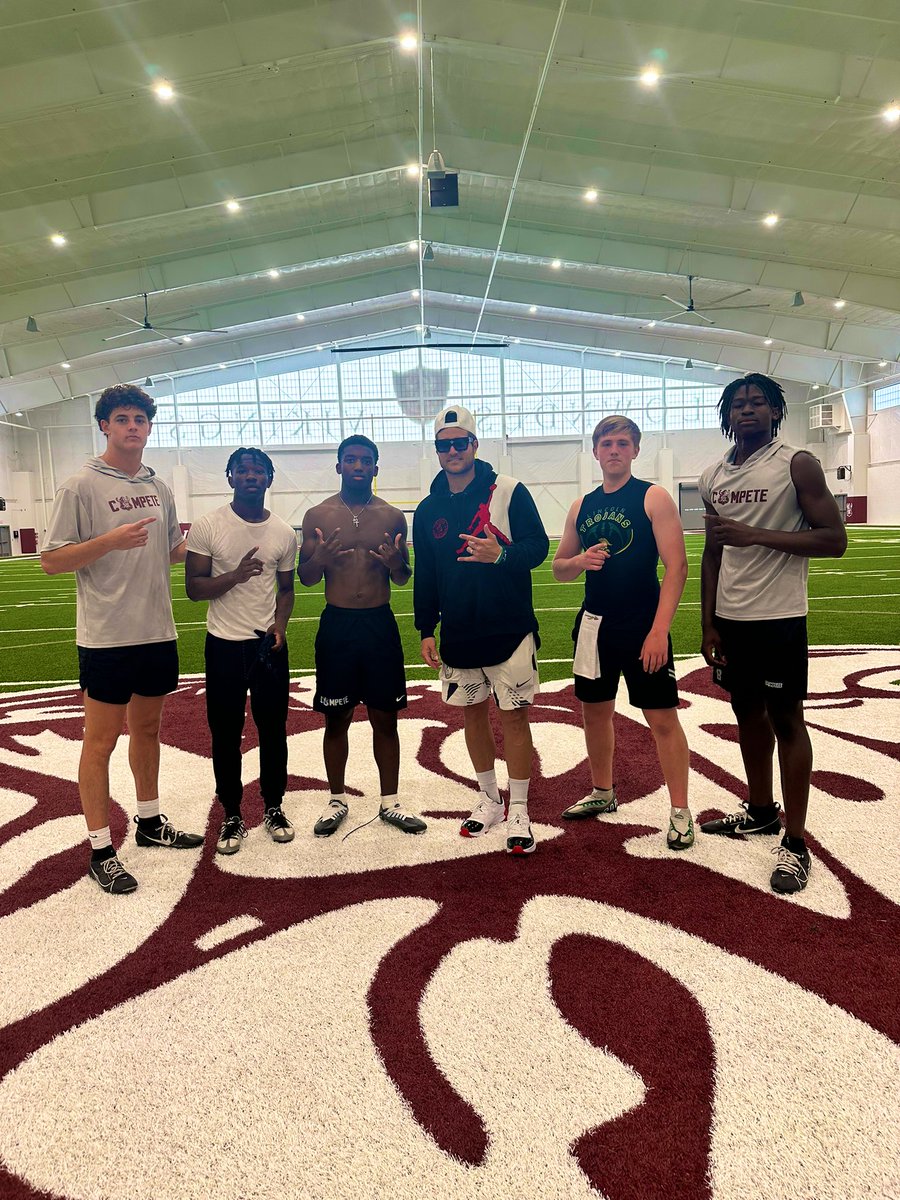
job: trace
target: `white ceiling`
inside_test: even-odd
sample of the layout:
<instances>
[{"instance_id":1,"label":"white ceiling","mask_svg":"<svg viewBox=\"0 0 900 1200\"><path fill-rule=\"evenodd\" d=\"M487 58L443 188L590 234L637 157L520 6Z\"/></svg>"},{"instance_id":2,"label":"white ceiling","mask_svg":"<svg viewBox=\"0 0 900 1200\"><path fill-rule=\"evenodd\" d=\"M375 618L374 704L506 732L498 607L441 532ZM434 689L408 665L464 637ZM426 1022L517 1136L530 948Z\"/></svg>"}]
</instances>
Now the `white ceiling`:
<instances>
[{"instance_id":1,"label":"white ceiling","mask_svg":"<svg viewBox=\"0 0 900 1200\"><path fill-rule=\"evenodd\" d=\"M99 389L112 382L416 326L473 332L485 303L479 332L716 362L808 383L840 384L889 375L900 354L900 124L887 125L880 112L900 94L900 8L891 0L569 0L550 51L561 0L419 0L419 5L361 0L3 0L0 16L0 404L8 412ZM435 250L420 274L418 251L419 185L404 169L419 158L419 54L402 51L397 36L414 29L422 22L422 158L436 145L459 175L459 209L423 209L421 235ZM180 345L151 332L104 343L142 315L145 291L155 323L228 330ZM713 312L714 327L693 316L646 328L653 315L677 311L662 295L686 299L690 273L697 307L719 300L770 307ZM172 81L177 99L164 106L150 88L159 76ZM637 76L652 61L663 73L657 89L644 88ZM543 89L523 158L524 140L545 66ZM431 62L437 131L431 136ZM773 229L761 222L768 211L782 217ZM229 196L241 200L240 213L225 211ZM68 241L59 249L48 240L58 230ZM520 172L500 241L518 163Z\"/></svg>"}]
</instances>

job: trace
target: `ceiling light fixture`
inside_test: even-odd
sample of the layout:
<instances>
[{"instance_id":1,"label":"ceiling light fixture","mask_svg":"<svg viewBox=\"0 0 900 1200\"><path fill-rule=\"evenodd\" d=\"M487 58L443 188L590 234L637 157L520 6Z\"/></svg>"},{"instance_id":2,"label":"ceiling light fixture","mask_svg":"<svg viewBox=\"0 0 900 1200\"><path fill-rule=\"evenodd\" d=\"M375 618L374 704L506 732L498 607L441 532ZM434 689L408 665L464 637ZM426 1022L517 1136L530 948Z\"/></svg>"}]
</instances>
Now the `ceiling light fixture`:
<instances>
[{"instance_id":1,"label":"ceiling light fixture","mask_svg":"<svg viewBox=\"0 0 900 1200\"><path fill-rule=\"evenodd\" d=\"M67 239L63 234L56 232L49 237L54 246L61 247L67 244Z\"/></svg>"},{"instance_id":2,"label":"ceiling light fixture","mask_svg":"<svg viewBox=\"0 0 900 1200\"><path fill-rule=\"evenodd\" d=\"M530 306L529 307L529 313L533 314L537 312L537 307L536 305L532 305Z\"/></svg>"},{"instance_id":3,"label":"ceiling light fixture","mask_svg":"<svg viewBox=\"0 0 900 1200\"><path fill-rule=\"evenodd\" d=\"M584 200L588 202L596 202L598 198L599 194L597 189L591 188L584 193Z\"/></svg>"},{"instance_id":4,"label":"ceiling light fixture","mask_svg":"<svg viewBox=\"0 0 900 1200\"><path fill-rule=\"evenodd\" d=\"M819 384L813 384L812 386L812 390L820 390L821 385Z\"/></svg>"},{"instance_id":5,"label":"ceiling light fixture","mask_svg":"<svg viewBox=\"0 0 900 1200\"><path fill-rule=\"evenodd\" d=\"M892 101L881 113L883 119L889 124L897 124L900 120L900 105Z\"/></svg>"},{"instance_id":6,"label":"ceiling light fixture","mask_svg":"<svg viewBox=\"0 0 900 1200\"><path fill-rule=\"evenodd\" d=\"M169 102L174 98L175 94L174 88L170 82L164 79L159 79L153 86L154 93L159 100L165 102Z\"/></svg>"},{"instance_id":7,"label":"ceiling light fixture","mask_svg":"<svg viewBox=\"0 0 900 1200\"><path fill-rule=\"evenodd\" d=\"M878 364L879 368L882 369L886 368L888 364L887 365L887 360L880 360Z\"/></svg>"},{"instance_id":8,"label":"ceiling light fixture","mask_svg":"<svg viewBox=\"0 0 900 1200\"><path fill-rule=\"evenodd\" d=\"M193 339L190 335L185 335L182 339L183 344L184 343L191 343Z\"/></svg>"},{"instance_id":9,"label":"ceiling light fixture","mask_svg":"<svg viewBox=\"0 0 900 1200\"><path fill-rule=\"evenodd\" d=\"M297 322L304 322L306 318L302 312L295 314Z\"/></svg>"},{"instance_id":10,"label":"ceiling light fixture","mask_svg":"<svg viewBox=\"0 0 900 1200\"><path fill-rule=\"evenodd\" d=\"M804 305L805 301L802 292L798 290L795 293L791 305L793 307L800 307Z\"/></svg>"},{"instance_id":11,"label":"ceiling light fixture","mask_svg":"<svg viewBox=\"0 0 900 1200\"><path fill-rule=\"evenodd\" d=\"M714 367L715 372L716 371L721 371L722 368L720 364L716 364Z\"/></svg>"},{"instance_id":12,"label":"ceiling light fixture","mask_svg":"<svg viewBox=\"0 0 900 1200\"><path fill-rule=\"evenodd\" d=\"M25 328L28 333L39 333L40 331L35 319L32 315L27 318Z\"/></svg>"},{"instance_id":13,"label":"ceiling light fixture","mask_svg":"<svg viewBox=\"0 0 900 1200\"><path fill-rule=\"evenodd\" d=\"M559 259L554 259L551 263L551 267L556 270L561 269L562 265L562 261Z\"/></svg>"},{"instance_id":14,"label":"ceiling light fixture","mask_svg":"<svg viewBox=\"0 0 900 1200\"><path fill-rule=\"evenodd\" d=\"M616 350L612 352L615 357L621 357L622 354L621 350Z\"/></svg>"},{"instance_id":15,"label":"ceiling light fixture","mask_svg":"<svg viewBox=\"0 0 900 1200\"><path fill-rule=\"evenodd\" d=\"M60 365L62 369L66 370L70 370L72 365L68 362L62 362Z\"/></svg>"},{"instance_id":16,"label":"ceiling light fixture","mask_svg":"<svg viewBox=\"0 0 900 1200\"><path fill-rule=\"evenodd\" d=\"M414 51L418 48L418 40L415 34L411 33L406 33L400 36L399 42L400 48L406 52L410 53Z\"/></svg>"},{"instance_id":17,"label":"ceiling light fixture","mask_svg":"<svg viewBox=\"0 0 900 1200\"><path fill-rule=\"evenodd\" d=\"M764 345L768 346L773 344L773 339L769 337L769 338L764 339Z\"/></svg>"},{"instance_id":18,"label":"ceiling light fixture","mask_svg":"<svg viewBox=\"0 0 900 1200\"><path fill-rule=\"evenodd\" d=\"M408 249L414 251L419 248L419 243L415 240L411 240L408 244Z\"/></svg>"},{"instance_id":19,"label":"ceiling light fixture","mask_svg":"<svg viewBox=\"0 0 900 1200\"><path fill-rule=\"evenodd\" d=\"M834 307L837 309L843 309L847 302L843 299L838 299L834 301Z\"/></svg>"},{"instance_id":20,"label":"ceiling light fixture","mask_svg":"<svg viewBox=\"0 0 900 1200\"><path fill-rule=\"evenodd\" d=\"M656 326L657 322L658 321L652 320L648 323L647 328L653 328Z\"/></svg>"},{"instance_id":21,"label":"ceiling light fixture","mask_svg":"<svg viewBox=\"0 0 900 1200\"><path fill-rule=\"evenodd\" d=\"M411 163L406 166L405 170L408 177L413 178L419 177L421 173L421 168L419 164Z\"/></svg>"},{"instance_id":22,"label":"ceiling light fixture","mask_svg":"<svg viewBox=\"0 0 900 1200\"><path fill-rule=\"evenodd\" d=\"M420 295L420 289L414 289L411 293L412 298L419 299Z\"/></svg>"},{"instance_id":23,"label":"ceiling light fixture","mask_svg":"<svg viewBox=\"0 0 900 1200\"><path fill-rule=\"evenodd\" d=\"M660 71L654 66L647 66L641 73L639 77L641 83L646 87L654 87L658 84L660 77Z\"/></svg>"},{"instance_id":24,"label":"ceiling light fixture","mask_svg":"<svg viewBox=\"0 0 900 1200\"><path fill-rule=\"evenodd\" d=\"M772 227L778 224L780 219L779 214L770 211L763 219L763 223L767 226Z\"/></svg>"},{"instance_id":25,"label":"ceiling light fixture","mask_svg":"<svg viewBox=\"0 0 900 1200\"><path fill-rule=\"evenodd\" d=\"M229 212L234 213L241 211L241 205L236 199L230 198L225 203L225 207Z\"/></svg>"},{"instance_id":26,"label":"ceiling light fixture","mask_svg":"<svg viewBox=\"0 0 900 1200\"><path fill-rule=\"evenodd\" d=\"M268 276L274 279L279 278L281 273L279 269L272 268L267 271Z\"/></svg>"}]
</instances>

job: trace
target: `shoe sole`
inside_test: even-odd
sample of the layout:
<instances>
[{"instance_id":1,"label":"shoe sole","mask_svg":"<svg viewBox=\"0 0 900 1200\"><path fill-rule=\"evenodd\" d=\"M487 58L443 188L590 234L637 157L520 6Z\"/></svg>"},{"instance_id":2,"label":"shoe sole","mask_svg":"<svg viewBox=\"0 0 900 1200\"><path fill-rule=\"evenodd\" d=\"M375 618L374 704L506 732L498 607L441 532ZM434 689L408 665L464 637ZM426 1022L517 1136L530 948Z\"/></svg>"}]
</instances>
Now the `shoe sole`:
<instances>
[{"instance_id":1,"label":"shoe sole","mask_svg":"<svg viewBox=\"0 0 900 1200\"><path fill-rule=\"evenodd\" d=\"M771 890L777 894L782 895L793 895L805 889L808 883L802 883L800 886L792 888L783 888L776 886L770 879Z\"/></svg>"},{"instance_id":2,"label":"shoe sole","mask_svg":"<svg viewBox=\"0 0 900 1200\"><path fill-rule=\"evenodd\" d=\"M574 820L585 819L615 813L618 809L618 804L614 807L604 808L595 808L579 811L574 811L570 809L565 810L561 815L563 819Z\"/></svg>"},{"instance_id":3,"label":"shoe sole","mask_svg":"<svg viewBox=\"0 0 900 1200\"><path fill-rule=\"evenodd\" d=\"M402 832L412 835L418 835L427 831L427 826L422 829L413 829L405 828L401 826L392 824L391 822L382 822L392 828L397 829Z\"/></svg>"},{"instance_id":4,"label":"shoe sole","mask_svg":"<svg viewBox=\"0 0 900 1200\"><path fill-rule=\"evenodd\" d=\"M691 848L695 843L695 839L693 838L688 842L671 843L667 839L667 848L677 852Z\"/></svg>"},{"instance_id":5,"label":"shoe sole","mask_svg":"<svg viewBox=\"0 0 900 1200\"><path fill-rule=\"evenodd\" d=\"M216 847L216 853L228 856L237 853L240 849L240 844L239 844L233 848L223 848L218 845Z\"/></svg>"},{"instance_id":6,"label":"shoe sole","mask_svg":"<svg viewBox=\"0 0 900 1200\"><path fill-rule=\"evenodd\" d=\"M520 856L534 853L537 847L535 841L529 846L525 847L521 846L507 847L507 853Z\"/></svg>"},{"instance_id":7,"label":"shoe sole","mask_svg":"<svg viewBox=\"0 0 900 1200\"><path fill-rule=\"evenodd\" d=\"M134 893L137 889L138 885L136 881L133 887L127 887L117 890L104 887L92 874L88 873L88 878L92 880L100 889L104 894L115 895L129 895Z\"/></svg>"},{"instance_id":8,"label":"shoe sole","mask_svg":"<svg viewBox=\"0 0 900 1200\"><path fill-rule=\"evenodd\" d=\"M703 824L699 826L700 832L709 835L743 836L766 835L775 835L782 832L781 822L777 821L763 828L753 829L742 829L735 827L712 829Z\"/></svg>"},{"instance_id":9,"label":"shoe sole","mask_svg":"<svg viewBox=\"0 0 900 1200\"><path fill-rule=\"evenodd\" d=\"M181 846L171 843L157 842L147 839L141 840L135 837L135 841L138 846L146 848L167 848L181 850L200 849L203 844L202 840L194 845L190 846L182 845Z\"/></svg>"},{"instance_id":10,"label":"shoe sole","mask_svg":"<svg viewBox=\"0 0 900 1200\"><path fill-rule=\"evenodd\" d=\"M277 844L287 844L293 841L295 836L294 831L290 831L288 836L275 837L270 831L269 835L272 841Z\"/></svg>"}]
</instances>

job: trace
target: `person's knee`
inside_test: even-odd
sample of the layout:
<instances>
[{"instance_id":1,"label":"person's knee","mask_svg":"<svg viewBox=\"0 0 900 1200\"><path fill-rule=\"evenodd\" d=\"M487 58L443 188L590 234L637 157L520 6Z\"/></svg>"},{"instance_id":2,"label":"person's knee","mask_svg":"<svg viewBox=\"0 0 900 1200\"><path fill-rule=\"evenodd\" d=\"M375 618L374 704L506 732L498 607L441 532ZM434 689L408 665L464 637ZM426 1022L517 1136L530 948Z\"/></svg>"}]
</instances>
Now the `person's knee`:
<instances>
[{"instance_id":1,"label":"person's knee","mask_svg":"<svg viewBox=\"0 0 900 1200\"><path fill-rule=\"evenodd\" d=\"M529 712L528 708L519 708L510 710L499 710L501 722L505 737L512 737L523 741L530 737L530 731Z\"/></svg>"},{"instance_id":2,"label":"person's knee","mask_svg":"<svg viewBox=\"0 0 900 1200\"><path fill-rule=\"evenodd\" d=\"M772 705L768 709L768 716L777 739L781 741L790 741L802 735L805 730L805 723L801 704L791 706Z\"/></svg>"},{"instance_id":3,"label":"person's knee","mask_svg":"<svg viewBox=\"0 0 900 1200\"><path fill-rule=\"evenodd\" d=\"M325 733L326 737L341 737L346 734L353 719L353 708L348 708L343 710L335 711L331 711L326 715L325 722Z\"/></svg>"},{"instance_id":4,"label":"person's knee","mask_svg":"<svg viewBox=\"0 0 900 1200\"><path fill-rule=\"evenodd\" d=\"M375 735L386 737L396 736L398 721L397 713L383 710L368 709L368 717Z\"/></svg>"},{"instance_id":5,"label":"person's knee","mask_svg":"<svg viewBox=\"0 0 900 1200\"><path fill-rule=\"evenodd\" d=\"M677 736L681 729L677 708L670 709L644 709L643 713L649 727L655 737L666 737Z\"/></svg>"},{"instance_id":6,"label":"person's knee","mask_svg":"<svg viewBox=\"0 0 900 1200\"><path fill-rule=\"evenodd\" d=\"M85 754L96 757L109 759L116 745L121 731L121 727L117 728L108 727L102 728L93 728L86 726L83 740L83 750Z\"/></svg>"}]
</instances>

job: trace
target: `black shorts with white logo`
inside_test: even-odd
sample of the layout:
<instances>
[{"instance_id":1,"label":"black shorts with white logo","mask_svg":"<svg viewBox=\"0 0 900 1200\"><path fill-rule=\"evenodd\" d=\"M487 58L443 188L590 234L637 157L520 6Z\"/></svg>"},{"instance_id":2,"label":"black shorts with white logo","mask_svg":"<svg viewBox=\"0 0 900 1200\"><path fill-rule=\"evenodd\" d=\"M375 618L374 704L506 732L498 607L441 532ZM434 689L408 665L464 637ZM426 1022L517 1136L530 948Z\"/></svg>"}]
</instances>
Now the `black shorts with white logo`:
<instances>
[{"instance_id":1,"label":"black shorts with white logo","mask_svg":"<svg viewBox=\"0 0 900 1200\"><path fill-rule=\"evenodd\" d=\"M715 626L719 633L726 666L714 668L714 680L731 694L733 701L751 700L782 701L789 704L806 699L808 686L808 649L806 616L766 620L737 621L716 616Z\"/></svg>"},{"instance_id":2,"label":"black shorts with white logo","mask_svg":"<svg viewBox=\"0 0 900 1200\"><path fill-rule=\"evenodd\" d=\"M601 620L597 641L601 678L591 679L574 675L574 689L576 697L583 702L598 703L616 699L620 677L624 675L630 704L641 709L663 709L678 708L679 700L671 638L668 639L668 654L666 663L658 671L647 673L639 656L648 631L639 633L621 631ZM573 639L577 641L583 610L578 614L573 632Z\"/></svg>"},{"instance_id":3,"label":"black shorts with white logo","mask_svg":"<svg viewBox=\"0 0 900 1200\"><path fill-rule=\"evenodd\" d=\"M133 695L156 697L174 692L178 686L179 668L177 641L171 641L136 645L100 648L77 647L79 662L79 685L89 698L104 703L119 705L127 704Z\"/></svg>"},{"instance_id":4,"label":"black shorts with white logo","mask_svg":"<svg viewBox=\"0 0 900 1200\"><path fill-rule=\"evenodd\" d=\"M397 711L407 704L403 649L396 620L389 605L363 609L341 608L328 604L323 611L315 641L316 688L313 708L324 713L350 708L359 703L383 711Z\"/></svg>"}]
</instances>

